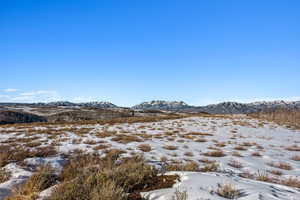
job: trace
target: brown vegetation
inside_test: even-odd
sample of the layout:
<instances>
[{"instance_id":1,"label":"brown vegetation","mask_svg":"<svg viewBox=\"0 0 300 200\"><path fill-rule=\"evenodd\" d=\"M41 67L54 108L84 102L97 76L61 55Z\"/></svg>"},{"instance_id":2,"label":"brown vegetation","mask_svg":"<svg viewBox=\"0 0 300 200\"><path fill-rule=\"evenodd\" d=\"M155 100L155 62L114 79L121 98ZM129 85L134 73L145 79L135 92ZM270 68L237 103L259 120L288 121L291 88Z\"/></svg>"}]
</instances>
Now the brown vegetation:
<instances>
[{"instance_id":1,"label":"brown vegetation","mask_svg":"<svg viewBox=\"0 0 300 200\"><path fill-rule=\"evenodd\" d=\"M106 157L102 158L96 155L86 154L77 155L71 159L70 163L64 168L61 178L62 183L57 187L49 199L52 200L62 200L85 199L110 200L125 200L129 199L134 200L143 200L139 194L140 192L170 187L173 185L178 178L177 176L159 176L157 170L153 167L145 163L143 157L139 156L121 159L118 155L107 155Z\"/></svg>"},{"instance_id":2,"label":"brown vegetation","mask_svg":"<svg viewBox=\"0 0 300 200\"><path fill-rule=\"evenodd\" d=\"M42 166L37 172L33 174L25 184L18 187L12 195L12 196L7 198L7 200L22 200L24 199L33 200L37 199L38 196L41 191L46 189L55 184L57 179L56 175L54 173L53 169L49 166Z\"/></svg>"},{"instance_id":3,"label":"brown vegetation","mask_svg":"<svg viewBox=\"0 0 300 200\"><path fill-rule=\"evenodd\" d=\"M176 146L171 145L167 145L163 147L164 149L171 150L176 150L179 148Z\"/></svg>"},{"instance_id":4,"label":"brown vegetation","mask_svg":"<svg viewBox=\"0 0 300 200\"><path fill-rule=\"evenodd\" d=\"M223 157L227 155L221 150L215 150L217 151L212 151L204 153L203 154L203 155L213 157Z\"/></svg>"},{"instance_id":5,"label":"brown vegetation","mask_svg":"<svg viewBox=\"0 0 300 200\"><path fill-rule=\"evenodd\" d=\"M149 144L140 144L138 147L141 151L145 152L149 152L153 149L152 148Z\"/></svg>"},{"instance_id":6,"label":"brown vegetation","mask_svg":"<svg viewBox=\"0 0 300 200\"><path fill-rule=\"evenodd\" d=\"M230 183L225 183L227 184L218 184L218 188L216 189L215 193L222 197L229 199L237 199L242 196L243 196L243 192L241 190L237 189L236 188L235 186Z\"/></svg>"},{"instance_id":7,"label":"brown vegetation","mask_svg":"<svg viewBox=\"0 0 300 200\"><path fill-rule=\"evenodd\" d=\"M265 120L271 121L282 125L286 125L286 126L299 129L300 128L299 123L300 125L300 110L294 110L278 109L278 110L267 112L261 112L249 114L249 116L260 119Z\"/></svg>"}]
</instances>

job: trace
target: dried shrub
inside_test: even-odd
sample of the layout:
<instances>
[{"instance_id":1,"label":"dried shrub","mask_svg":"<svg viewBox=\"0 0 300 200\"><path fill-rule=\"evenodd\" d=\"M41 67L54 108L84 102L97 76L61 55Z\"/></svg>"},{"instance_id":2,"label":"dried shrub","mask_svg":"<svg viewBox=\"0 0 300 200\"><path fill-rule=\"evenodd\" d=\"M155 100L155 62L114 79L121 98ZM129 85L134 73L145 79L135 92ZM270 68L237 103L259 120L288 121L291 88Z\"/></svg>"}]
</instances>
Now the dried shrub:
<instances>
[{"instance_id":1,"label":"dried shrub","mask_svg":"<svg viewBox=\"0 0 300 200\"><path fill-rule=\"evenodd\" d=\"M9 180L10 176L11 178L11 173L5 169L0 169L0 183L2 183L8 180Z\"/></svg>"},{"instance_id":2,"label":"dried shrub","mask_svg":"<svg viewBox=\"0 0 300 200\"><path fill-rule=\"evenodd\" d=\"M142 142L143 140L137 136L133 135L118 135L114 137L110 140L120 143L125 144L132 142Z\"/></svg>"},{"instance_id":3,"label":"dried shrub","mask_svg":"<svg viewBox=\"0 0 300 200\"><path fill-rule=\"evenodd\" d=\"M276 170L269 170L268 172L274 175L280 176L284 173L282 171Z\"/></svg>"},{"instance_id":4,"label":"dried shrub","mask_svg":"<svg viewBox=\"0 0 300 200\"><path fill-rule=\"evenodd\" d=\"M236 150L242 151L246 151L248 149L240 145L233 148Z\"/></svg>"},{"instance_id":5,"label":"dried shrub","mask_svg":"<svg viewBox=\"0 0 300 200\"><path fill-rule=\"evenodd\" d=\"M233 160L233 159L229 161L228 165L230 166L238 169L243 168L243 167L242 163L237 160Z\"/></svg>"},{"instance_id":6,"label":"dried shrub","mask_svg":"<svg viewBox=\"0 0 300 200\"><path fill-rule=\"evenodd\" d=\"M300 161L300 156L299 155L295 155L290 158L295 161Z\"/></svg>"},{"instance_id":7,"label":"dried shrub","mask_svg":"<svg viewBox=\"0 0 300 200\"><path fill-rule=\"evenodd\" d=\"M196 142L202 143L203 142L207 142L207 139L203 138L199 138L194 140Z\"/></svg>"},{"instance_id":8,"label":"dried shrub","mask_svg":"<svg viewBox=\"0 0 300 200\"><path fill-rule=\"evenodd\" d=\"M154 167L147 164L146 163L143 157L139 156L121 159L112 155L108 155L101 158L99 156L89 154L85 155L83 154L73 158L65 168L63 174L69 174L61 177L62 183L55 190L49 200L72 200L76 199L85 200L122 200L133 199L132 196L139 197L139 192L144 191L170 187L174 184L178 177L176 176L168 177L170 176L159 176L157 171ZM98 158L94 161L95 156ZM140 197L136 199L142 199Z\"/></svg>"},{"instance_id":9,"label":"dried shrub","mask_svg":"<svg viewBox=\"0 0 300 200\"><path fill-rule=\"evenodd\" d=\"M204 153L203 155L211 157L223 157L227 155L221 150L216 150L218 151L213 151Z\"/></svg>"},{"instance_id":10,"label":"dried shrub","mask_svg":"<svg viewBox=\"0 0 300 200\"><path fill-rule=\"evenodd\" d=\"M167 145L163 147L164 149L171 150L176 150L179 148L176 146L171 145Z\"/></svg>"},{"instance_id":11,"label":"dried shrub","mask_svg":"<svg viewBox=\"0 0 300 200\"><path fill-rule=\"evenodd\" d=\"M185 152L184 155L189 157L193 157L195 155L191 152Z\"/></svg>"},{"instance_id":12,"label":"dried shrub","mask_svg":"<svg viewBox=\"0 0 300 200\"><path fill-rule=\"evenodd\" d=\"M286 147L286 150L291 151L300 151L300 146L299 146L295 144L295 145L290 146Z\"/></svg>"},{"instance_id":13,"label":"dried shrub","mask_svg":"<svg viewBox=\"0 0 300 200\"><path fill-rule=\"evenodd\" d=\"M240 152L235 151L233 153L232 151L232 156L238 157L242 157L244 156L239 153Z\"/></svg>"},{"instance_id":14,"label":"dried shrub","mask_svg":"<svg viewBox=\"0 0 300 200\"><path fill-rule=\"evenodd\" d=\"M152 148L149 144L142 144L138 146L139 149L144 152L149 152L153 149Z\"/></svg>"},{"instance_id":15,"label":"dried shrub","mask_svg":"<svg viewBox=\"0 0 300 200\"><path fill-rule=\"evenodd\" d=\"M255 157L261 157L262 155L258 152L253 152L251 155Z\"/></svg>"},{"instance_id":16,"label":"dried shrub","mask_svg":"<svg viewBox=\"0 0 300 200\"><path fill-rule=\"evenodd\" d=\"M267 164L270 165L270 166L286 170L292 170L293 169L291 165L289 163L281 162L276 163L272 162Z\"/></svg>"},{"instance_id":17,"label":"dried shrub","mask_svg":"<svg viewBox=\"0 0 300 200\"><path fill-rule=\"evenodd\" d=\"M220 166L219 163L215 162L207 164L203 167L199 169L201 170L199 171L204 172L215 172L219 171Z\"/></svg>"},{"instance_id":18,"label":"dried shrub","mask_svg":"<svg viewBox=\"0 0 300 200\"><path fill-rule=\"evenodd\" d=\"M300 188L300 179L295 177L290 177L287 179L285 179L281 181L281 184L292 187Z\"/></svg>"},{"instance_id":19,"label":"dried shrub","mask_svg":"<svg viewBox=\"0 0 300 200\"><path fill-rule=\"evenodd\" d=\"M167 164L165 167L166 170L169 171L199 171L199 166L196 162L190 161L191 162L187 162L183 164Z\"/></svg>"},{"instance_id":20,"label":"dried shrub","mask_svg":"<svg viewBox=\"0 0 300 200\"><path fill-rule=\"evenodd\" d=\"M188 196L187 191L183 190L184 191L180 191L177 187L174 193L174 197L173 195L172 200L188 200Z\"/></svg>"},{"instance_id":21,"label":"dried shrub","mask_svg":"<svg viewBox=\"0 0 300 200\"><path fill-rule=\"evenodd\" d=\"M243 196L243 194L242 190L238 189L233 185L230 183L226 183L224 184L218 184L218 188L216 189L215 193L224 198L231 199L238 199L238 198Z\"/></svg>"},{"instance_id":22,"label":"dried shrub","mask_svg":"<svg viewBox=\"0 0 300 200\"><path fill-rule=\"evenodd\" d=\"M41 167L37 172L32 175L26 183L17 188L16 189L12 195L12 196L8 197L7 200L20 200L24 199L33 200L37 199L38 196L40 192L46 189L55 184L57 180L57 176L54 174L54 170L48 165Z\"/></svg>"}]
</instances>

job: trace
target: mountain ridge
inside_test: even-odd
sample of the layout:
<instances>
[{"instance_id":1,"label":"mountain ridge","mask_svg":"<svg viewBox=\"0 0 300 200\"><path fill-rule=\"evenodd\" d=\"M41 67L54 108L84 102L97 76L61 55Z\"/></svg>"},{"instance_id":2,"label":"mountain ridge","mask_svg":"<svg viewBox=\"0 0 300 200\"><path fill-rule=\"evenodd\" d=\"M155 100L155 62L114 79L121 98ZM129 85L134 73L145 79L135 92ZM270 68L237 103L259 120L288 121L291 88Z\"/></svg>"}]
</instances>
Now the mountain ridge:
<instances>
[{"instance_id":1,"label":"mountain ridge","mask_svg":"<svg viewBox=\"0 0 300 200\"><path fill-rule=\"evenodd\" d=\"M271 101L259 101L248 103L242 103L230 101L215 104L211 104L204 106L197 106L189 105L183 101L173 101L157 100L147 101L128 108L136 110L162 110L166 111L189 112L205 112L213 114L244 114L256 112L272 110L277 109L300 109L300 101L285 101L281 100ZM75 103L67 101L56 101L58 102L42 103L0 103L0 106L4 107L17 105L32 106L41 106L39 107L47 106L70 107L85 107L110 109L119 108L125 108L116 105L110 102L104 101L95 101L89 102Z\"/></svg>"}]
</instances>

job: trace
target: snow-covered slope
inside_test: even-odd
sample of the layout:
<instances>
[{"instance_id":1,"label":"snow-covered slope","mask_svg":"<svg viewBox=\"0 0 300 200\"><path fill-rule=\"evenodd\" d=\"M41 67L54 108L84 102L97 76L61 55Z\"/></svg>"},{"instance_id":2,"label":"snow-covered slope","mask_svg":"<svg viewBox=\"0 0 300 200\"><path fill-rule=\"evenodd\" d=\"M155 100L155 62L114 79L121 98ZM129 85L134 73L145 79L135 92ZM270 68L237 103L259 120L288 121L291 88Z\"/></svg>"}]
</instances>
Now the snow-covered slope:
<instances>
[{"instance_id":1,"label":"snow-covered slope","mask_svg":"<svg viewBox=\"0 0 300 200\"><path fill-rule=\"evenodd\" d=\"M224 199L214 192L219 184L231 182L238 189L242 190L246 195L237 199L246 200L298 200L300 196L299 188L270 183L241 177L244 173L255 176L267 174L273 180L285 181L292 177L300 182L300 131L291 129L269 122L254 119L241 115L225 117L196 117L181 119L142 123L127 123L111 125L91 124L66 125L62 124L48 126L42 125L27 128L23 126L9 127L0 127L0 142L4 144L15 141L14 145L25 145L23 139L33 138L30 142L41 143L40 147L52 146L54 144L58 152L66 154L78 149L93 152L104 153L109 149L120 149L124 151L123 157L143 152L145 157L150 163L161 166L163 162L175 163L192 161L198 164L201 168L209 165L210 161L219 165L219 170L208 172L178 172L182 178L173 188L149 192L151 200L171 200L176 188L182 191L187 190L188 200L211 199ZM13 162L4 167L12 173L11 179L0 184L0 198L6 196L16 184L27 179L30 173L26 171L29 167ZM48 162L57 166L64 161L58 156L53 157L27 159L25 163L35 164ZM152 147L147 151L143 151L140 146L146 144ZM222 151L223 155L216 157L210 152ZM124 142L118 139L134 138Z\"/></svg>"}]
</instances>

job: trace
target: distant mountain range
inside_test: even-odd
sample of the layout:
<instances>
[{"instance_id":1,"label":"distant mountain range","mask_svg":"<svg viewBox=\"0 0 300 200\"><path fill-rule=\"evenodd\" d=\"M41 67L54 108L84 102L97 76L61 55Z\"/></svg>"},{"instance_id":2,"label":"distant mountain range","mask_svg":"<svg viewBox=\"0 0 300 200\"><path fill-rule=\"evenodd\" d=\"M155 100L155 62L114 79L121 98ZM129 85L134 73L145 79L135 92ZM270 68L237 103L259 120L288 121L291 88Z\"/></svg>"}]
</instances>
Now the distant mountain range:
<instances>
[{"instance_id":1,"label":"distant mountain range","mask_svg":"<svg viewBox=\"0 0 300 200\"><path fill-rule=\"evenodd\" d=\"M163 110L167 111L190 112L205 112L215 114L240 114L271 110L280 108L285 109L300 109L300 101L265 101L250 103L226 102L204 106L193 106L189 105L182 101L171 101L155 100L157 101L144 102L134 106L130 109L143 110ZM59 102L43 103L24 104L12 103L0 103L0 106L14 106L18 105L41 106L52 106L75 107L81 107L104 108L120 108L117 106L109 102L103 102L101 101L97 102L75 103L70 102L66 101L57 101Z\"/></svg>"},{"instance_id":2,"label":"distant mountain range","mask_svg":"<svg viewBox=\"0 0 300 200\"><path fill-rule=\"evenodd\" d=\"M181 101L151 101L149 102L145 102L140 104L133 107L135 109L140 109L144 110L151 109L165 110L174 111L197 112L205 112L213 114L242 114L256 112L271 110L278 109L300 109L300 101L295 101L291 102L285 101L272 101L268 102L266 101L250 103L226 102L204 106L192 106L185 103Z\"/></svg>"}]
</instances>

